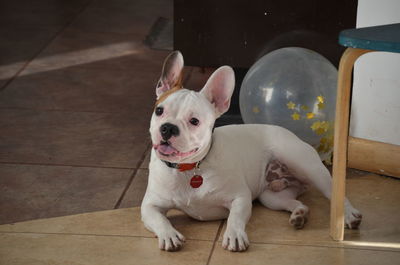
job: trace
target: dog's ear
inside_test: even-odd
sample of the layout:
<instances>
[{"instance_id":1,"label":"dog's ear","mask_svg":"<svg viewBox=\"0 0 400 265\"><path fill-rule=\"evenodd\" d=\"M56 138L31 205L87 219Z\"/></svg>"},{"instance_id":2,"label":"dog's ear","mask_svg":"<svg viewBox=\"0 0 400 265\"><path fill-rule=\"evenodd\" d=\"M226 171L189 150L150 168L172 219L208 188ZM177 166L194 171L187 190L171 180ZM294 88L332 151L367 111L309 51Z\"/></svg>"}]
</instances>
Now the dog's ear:
<instances>
[{"instance_id":1,"label":"dog's ear","mask_svg":"<svg viewBox=\"0 0 400 265\"><path fill-rule=\"evenodd\" d=\"M231 97L235 86L235 77L234 72L232 68L228 66L222 66L215 71L208 80L201 92L215 107L215 111L218 117L224 113L229 109Z\"/></svg>"},{"instance_id":2,"label":"dog's ear","mask_svg":"<svg viewBox=\"0 0 400 265\"><path fill-rule=\"evenodd\" d=\"M182 54L178 51L175 51L168 55L168 56L165 60L163 66L162 73L160 79L157 84L156 91L157 98L158 98L167 91L173 88L182 86L182 74L184 63Z\"/></svg>"}]
</instances>

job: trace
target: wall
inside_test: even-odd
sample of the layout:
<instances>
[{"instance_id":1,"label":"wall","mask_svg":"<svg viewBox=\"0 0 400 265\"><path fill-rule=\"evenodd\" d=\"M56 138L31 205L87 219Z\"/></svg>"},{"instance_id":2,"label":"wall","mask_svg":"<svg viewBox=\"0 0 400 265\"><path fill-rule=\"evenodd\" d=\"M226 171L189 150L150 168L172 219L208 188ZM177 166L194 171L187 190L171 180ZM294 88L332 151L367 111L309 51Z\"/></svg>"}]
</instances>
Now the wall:
<instances>
[{"instance_id":1,"label":"wall","mask_svg":"<svg viewBox=\"0 0 400 265\"><path fill-rule=\"evenodd\" d=\"M357 62L355 66L352 109L350 131L351 136L366 139L393 144L400 145L400 54L380 52L363 55ZM400 0L359 0L357 16L357 27L364 27L395 23L400 23Z\"/></svg>"}]
</instances>

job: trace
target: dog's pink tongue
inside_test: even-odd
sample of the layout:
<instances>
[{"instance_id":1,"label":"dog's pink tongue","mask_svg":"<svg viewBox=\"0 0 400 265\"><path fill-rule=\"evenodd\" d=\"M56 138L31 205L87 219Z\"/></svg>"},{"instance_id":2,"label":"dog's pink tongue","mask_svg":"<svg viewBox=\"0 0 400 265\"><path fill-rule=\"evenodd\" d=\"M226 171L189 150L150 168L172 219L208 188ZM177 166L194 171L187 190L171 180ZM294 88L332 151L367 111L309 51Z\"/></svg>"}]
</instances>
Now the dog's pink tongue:
<instances>
[{"instance_id":1,"label":"dog's pink tongue","mask_svg":"<svg viewBox=\"0 0 400 265\"><path fill-rule=\"evenodd\" d=\"M159 145L158 147L158 151L164 154L169 155L174 153L175 151L176 153L176 149L175 149L169 145Z\"/></svg>"}]
</instances>

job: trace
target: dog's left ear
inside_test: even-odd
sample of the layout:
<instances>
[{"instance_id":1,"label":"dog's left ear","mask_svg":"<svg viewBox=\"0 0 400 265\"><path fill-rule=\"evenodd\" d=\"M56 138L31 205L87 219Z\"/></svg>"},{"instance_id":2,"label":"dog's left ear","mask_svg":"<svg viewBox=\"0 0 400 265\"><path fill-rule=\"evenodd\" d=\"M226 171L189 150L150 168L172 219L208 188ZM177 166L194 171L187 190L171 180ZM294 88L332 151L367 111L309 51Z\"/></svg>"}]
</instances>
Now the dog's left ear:
<instances>
[{"instance_id":1,"label":"dog's left ear","mask_svg":"<svg viewBox=\"0 0 400 265\"><path fill-rule=\"evenodd\" d=\"M225 113L229 109L231 97L235 86L235 77L234 72L232 68L228 66L222 66L215 71L208 80L204 88L200 92L205 95L208 100L214 105L217 116L218 117Z\"/></svg>"},{"instance_id":2,"label":"dog's left ear","mask_svg":"<svg viewBox=\"0 0 400 265\"><path fill-rule=\"evenodd\" d=\"M184 65L183 55L178 51L174 51L165 59L160 79L157 84L156 91L157 99L159 99L161 95L170 90L177 87L181 88L182 84L182 73Z\"/></svg>"}]
</instances>

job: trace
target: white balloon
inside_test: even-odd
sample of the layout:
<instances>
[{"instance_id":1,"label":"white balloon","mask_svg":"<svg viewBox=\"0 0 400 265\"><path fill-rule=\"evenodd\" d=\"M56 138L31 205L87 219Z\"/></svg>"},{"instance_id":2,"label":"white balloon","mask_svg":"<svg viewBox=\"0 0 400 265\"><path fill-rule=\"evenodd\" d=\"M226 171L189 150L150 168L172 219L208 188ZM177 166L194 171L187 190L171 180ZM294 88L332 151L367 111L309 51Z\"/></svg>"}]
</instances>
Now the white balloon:
<instances>
[{"instance_id":1,"label":"white balloon","mask_svg":"<svg viewBox=\"0 0 400 265\"><path fill-rule=\"evenodd\" d=\"M295 47L277 49L267 54L260 59L250 68L245 77L242 84L239 97L241 114L245 123L255 123L279 125L288 129L294 133L300 138L317 149L322 159L325 160L331 156L333 143L333 130L335 110L337 77L337 69L325 57L311 50Z\"/></svg>"}]
</instances>

